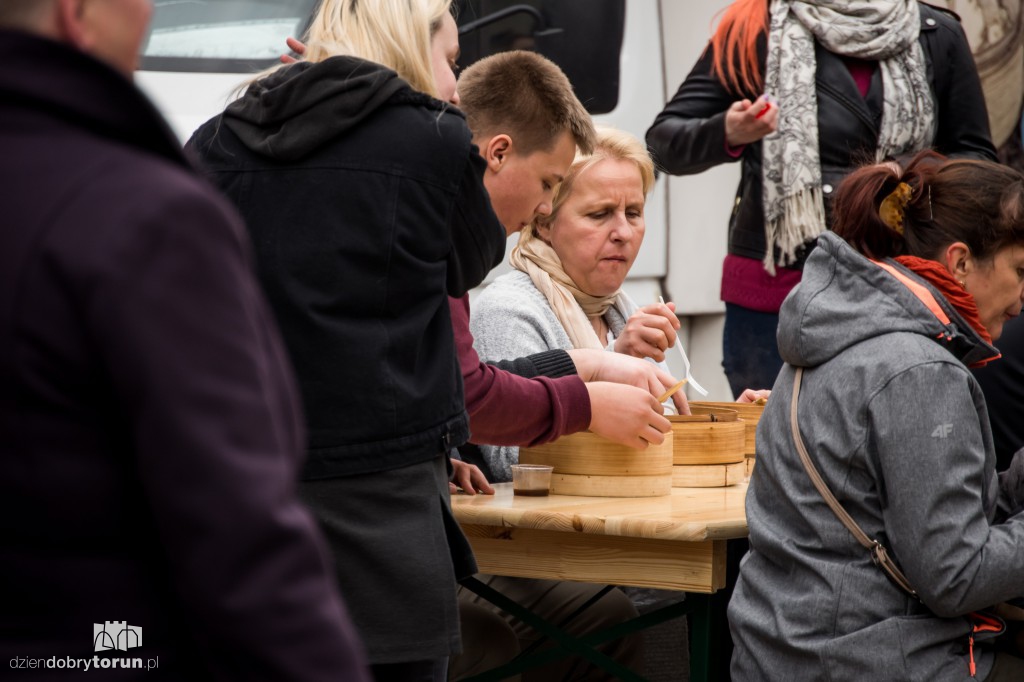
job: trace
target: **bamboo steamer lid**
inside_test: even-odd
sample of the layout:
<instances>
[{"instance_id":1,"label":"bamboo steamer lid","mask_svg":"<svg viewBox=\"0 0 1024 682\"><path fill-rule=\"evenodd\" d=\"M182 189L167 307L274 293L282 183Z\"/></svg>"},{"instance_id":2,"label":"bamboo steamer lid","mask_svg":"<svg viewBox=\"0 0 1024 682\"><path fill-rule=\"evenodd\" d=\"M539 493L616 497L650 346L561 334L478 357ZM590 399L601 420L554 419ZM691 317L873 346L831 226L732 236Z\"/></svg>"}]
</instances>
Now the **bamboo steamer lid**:
<instances>
[{"instance_id":1,"label":"bamboo steamer lid","mask_svg":"<svg viewBox=\"0 0 1024 682\"><path fill-rule=\"evenodd\" d=\"M672 478L670 474L647 476L608 476L565 474L552 474L551 494L582 496L621 497L652 497L670 495L672 486Z\"/></svg>"},{"instance_id":2,"label":"bamboo steamer lid","mask_svg":"<svg viewBox=\"0 0 1024 682\"><path fill-rule=\"evenodd\" d=\"M760 405L753 403L723 402L707 401L693 401L689 403L691 408L709 408L713 409L735 411L741 420L751 420L755 422L759 419L764 409L764 404Z\"/></svg>"},{"instance_id":3,"label":"bamboo steamer lid","mask_svg":"<svg viewBox=\"0 0 1024 682\"><path fill-rule=\"evenodd\" d=\"M747 424L738 419L736 411L717 408L692 408L695 414L691 416L668 416L673 432L673 465L703 465L728 464L742 461L745 457L744 450Z\"/></svg>"},{"instance_id":4,"label":"bamboo steamer lid","mask_svg":"<svg viewBox=\"0 0 1024 682\"><path fill-rule=\"evenodd\" d=\"M727 464L701 465L673 465L672 487L723 487L741 483L746 477L746 459L735 463Z\"/></svg>"},{"instance_id":5,"label":"bamboo steamer lid","mask_svg":"<svg viewBox=\"0 0 1024 682\"><path fill-rule=\"evenodd\" d=\"M588 431L568 435L551 442L531 448L520 448L519 461L523 463L551 465L555 474L566 474L615 477L660 476L671 478L672 456L672 434L667 434L663 443L659 445L650 444L646 450L633 449L610 441Z\"/></svg>"},{"instance_id":6,"label":"bamboo steamer lid","mask_svg":"<svg viewBox=\"0 0 1024 682\"><path fill-rule=\"evenodd\" d=\"M756 455L756 435L757 425L764 409L764 404L719 402L703 401L690 402L691 410L698 408L723 408L736 411L739 417L746 425L744 453L748 458Z\"/></svg>"},{"instance_id":7,"label":"bamboo steamer lid","mask_svg":"<svg viewBox=\"0 0 1024 682\"><path fill-rule=\"evenodd\" d=\"M681 422L705 423L712 422L734 422L740 419L740 414L738 410L732 407L731 403L690 402L691 415L667 415Z\"/></svg>"}]
</instances>

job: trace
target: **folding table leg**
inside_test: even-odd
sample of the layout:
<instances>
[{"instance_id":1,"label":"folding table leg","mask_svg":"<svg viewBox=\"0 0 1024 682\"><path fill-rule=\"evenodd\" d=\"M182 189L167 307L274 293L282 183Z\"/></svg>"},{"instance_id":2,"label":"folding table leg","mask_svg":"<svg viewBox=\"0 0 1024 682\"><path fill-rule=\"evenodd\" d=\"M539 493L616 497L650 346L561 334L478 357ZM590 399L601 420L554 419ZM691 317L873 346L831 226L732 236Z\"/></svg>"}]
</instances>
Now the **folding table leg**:
<instances>
[{"instance_id":1,"label":"folding table leg","mask_svg":"<svg viewBox=\"0 0 1024 682\"><path fill-rule=\"evenodd\" d=\"M594 633L593 638L577 638L552 624L507 597L498 591L473 577L463 580L461 584L501 609L518 618L537 631L555 641L561 649L551 650L520 658L505 666L481 674L468 679L478 682L503 679L533 665L556 660L570 653L576 654L587 660L625 682L645 682L643 678L606 655L594 649L592 645L607 641L601 636L606 633ZM608 640L627 634L630 630L608 636Z\"/></svg>"}]
</instances>

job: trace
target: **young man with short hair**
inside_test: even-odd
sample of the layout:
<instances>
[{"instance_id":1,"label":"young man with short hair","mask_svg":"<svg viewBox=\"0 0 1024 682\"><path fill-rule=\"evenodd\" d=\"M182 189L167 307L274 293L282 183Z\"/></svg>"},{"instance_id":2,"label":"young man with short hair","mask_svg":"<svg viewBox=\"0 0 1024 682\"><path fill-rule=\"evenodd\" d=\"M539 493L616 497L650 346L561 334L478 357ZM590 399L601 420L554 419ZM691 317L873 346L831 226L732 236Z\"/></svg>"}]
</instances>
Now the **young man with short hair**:
<instances>
[{"instance_id":1,"label":"young man with short hair","mask_svg":"<svg viewBox=\"0 0 1024 682\"><path fill-rule=\"evenodd\" d=\"M637 434L653 424L662 434L670 428L656 397L675 381L644 360L596 350L550 351L493 366L479 361L469 328L469 298L449 299L473 443L531 446L588 428L610 439L636 446ZM574 95L569 81L556 65L534 52L517 51L494 54L468 67L459 80L460 105L467 117L474 141L487 164L483 180L497 215L510 237L538 216L550 214L554 190L573 161L577 148L590 153L596 136L590 116ZM538 634L467 590L459 588L464 652L451 660L451 679L472 675L509 661ZM552 622L560 622L604 587L573 582L480 576L488 584ZM570 629L577 635L603 630L638 615L630 598L614 589L574 620ZM642 665L641 637L635 635L616 640L603 647L606 654L630 668ZM529 674L531 680L559 680L590 665L569 656ZM491 473L473 445L460 448L463 457Z\"/></svg>"},{"instance_id":2,"label":"young man with short hair","mask_svg":"<svg viewBox=\"0 0 1024 682\"><path fill-rule=\"evenodd\" d=\"M670 428L655 397L674 383L674 379L647 362L618 354L590 350L548 351L505 366L529 381L479 361L469 329L469 298L450 299L457 349L460 357L473 443L533 446L587 428L611 440L636 447L639 434L652 426L663 435ZM537 216L550 214L554 190L573 161L577 147L588 154L596 138L590 115L576 98L564 73L552 62L534 52L516 51L494 54L467 67L459 81L460 105L466 115L474 141L486 162L484 181L497 215L511 237ZM480 466L484 462L467 447L467 459ZM685 398L677 392L677 405L685 411ZM515 404L514 419L508 408Z\"/></svg>"}]
</instances>

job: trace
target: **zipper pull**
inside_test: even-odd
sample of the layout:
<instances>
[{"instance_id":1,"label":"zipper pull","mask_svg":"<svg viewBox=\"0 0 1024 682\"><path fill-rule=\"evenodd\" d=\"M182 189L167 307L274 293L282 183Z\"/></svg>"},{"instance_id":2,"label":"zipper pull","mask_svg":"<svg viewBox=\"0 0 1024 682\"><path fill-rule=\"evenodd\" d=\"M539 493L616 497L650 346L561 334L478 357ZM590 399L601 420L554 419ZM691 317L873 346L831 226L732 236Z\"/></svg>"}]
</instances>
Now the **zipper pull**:
<instances>
[{"instance_id":1,"label":"zipper pull","mask_svg":"<svg viewBox=\"0 0 1024 682\"><path fill-rule=\"evenodd\" d=\"M976 676L976 663L974 657L974 636L973 631L969 636L969 665L970 677L975 678Z\"/></svg>"}]
</instances>

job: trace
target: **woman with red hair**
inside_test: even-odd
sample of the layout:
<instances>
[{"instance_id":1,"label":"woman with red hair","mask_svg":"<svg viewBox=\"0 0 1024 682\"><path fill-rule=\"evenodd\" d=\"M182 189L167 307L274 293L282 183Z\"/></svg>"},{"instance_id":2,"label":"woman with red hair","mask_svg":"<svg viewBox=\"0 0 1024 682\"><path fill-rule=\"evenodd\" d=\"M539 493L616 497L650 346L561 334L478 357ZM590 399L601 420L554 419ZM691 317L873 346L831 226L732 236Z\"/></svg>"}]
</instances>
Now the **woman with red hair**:
<instances>
[{"instance_id":1,"label":"woman with red hair","mask_svg":"<svg viewBox=\"0 0 1024 682\"><path fill-rule=\"evenodd\" d=\"M718 164L741 161L743 171L730 221L728 254L724 262L721 295L727 307L722 362L735 394L747 386L771 386L782 363L775 340L780 303L800 279L803 263L816 237L830 225L831 195L838 182L858 163L886 159L932 147L949 156L995 160L981 87L969 47L955 15L913 0L738 0L727 8L703 55L647 133L647 141L660 167L672 174L696 174Z\"/></svg>"}]
</instances>

